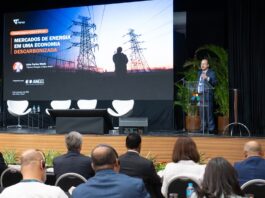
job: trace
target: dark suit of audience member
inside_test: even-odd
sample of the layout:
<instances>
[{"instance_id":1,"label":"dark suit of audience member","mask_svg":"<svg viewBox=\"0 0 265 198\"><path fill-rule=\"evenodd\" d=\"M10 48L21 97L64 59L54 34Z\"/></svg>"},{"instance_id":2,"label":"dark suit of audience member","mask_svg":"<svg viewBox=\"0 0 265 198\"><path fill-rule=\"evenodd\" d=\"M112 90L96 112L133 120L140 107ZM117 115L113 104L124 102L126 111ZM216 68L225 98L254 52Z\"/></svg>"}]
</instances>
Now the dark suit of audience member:
<instances>
[{"instance_id":1,"label":"dark suit of audience member","mask_svg":"<svg viewBox=\"0 0 265 198\"><path fill-rule=\"evenodd\" d=\"M141 156L140 157L141 141L141 136L135 133L132 133L127 136L126 141L126 146L128 150L127 153L124 154L119 157L120 163L120 172L132 177L137 177L143 179L143 180L145 184L146 188L152 197L163 197L161 193L161 186L162 186L160 178L157 174L152 161L149 160Z\"/></svg>"},{"instance_id":2,"label":"dark suit of audience member","mask_svg":"<svg viewBox=\"0 0 265 198\"><path fill-rule=\"evenodd\" d=\"M147 192L145 188L144 184L142 180L137 178L133 178L123 174L118 173L119 169L119 164L117 152L111 147L107 145L99 145L93 149L91 154L92 160L92 166L96 173L94 177L90 178L87 182L76 187L72 195L73 198L134 198L148 198L151 196Z\"/></svg>"},{"instance_id":3,"label":"dark suit of audience member","mask_svg":"<svg viewBox=\"0 0 265 198\"><path fill-rule=\"evenodd\" d=\"M209 64L207 59L203 59L201 62L201 69L198 73L198 92L201 97L200 99L200 103L203 103L203 98L205 104L208 105L209 117L208 119L208 113L206 108L205 107L203 112L203 107L200 107L201 125L201 130L202 130L204 125L204 128L208 127L208 131L212 131L215 129L215 125L213 111L213 106L214 94L213 89L207 89L206 86L209 85L213 88L217 83L217 79L214 71L210 69L209 68ZM202 97L204 94L204 98ZM209 118L209 122L208 124L208 120Z\"/></svg>"},{"instance_id":4,"label":"dark suit of audience member","mask_svg":"<svg viewBox=\"0 0 265 198\"><path fill-rule=\"evenodd\" d=\"M69 152L65 154L54 159L53 163L54 167L54 174L56 175L56 179L62 175L62 174L72 172L77 173L88 179L94 175L94 172L91 166L91 159L88 157L83 155L78 152L74 151L67 151Z\"/></svg>"},{"instance_id":5,"label":"dark suit of audience member","mask_svg":"<svg viewBox=\"0 0 265 198\"><path fill-rule=\"evenodd\" d=\"M2 153L0 151L0 175L1 175L3 171L7 168L7 166L3 157Z\"/></svg>"},{"instance_id":6,"label":"dark suit of audience member","mask_svg":"<svg viewBox=\"0 0 265 198\"><path fill-rule=\"evenodd\" d=\"M113 61L115 65L115 71L117 75L121 76L126 74L127 72L127 66L128 60L127 56L123 53L122 52L122 48L120 47L117 48L117 53L113 55Z\"/></svg>"},{"instance_id":7,"label":"dark suit of audience member","mask_svg":"<svg viewBox=\"0 0 265 198\"><path fill-rule=\"evenodd\" d=\"M250 141L245 144L244 148L244 152L246 159L240 162L235 162L234 167L236 170L238 174L238 178L240 185L241 185L250 180L255 179L265 179L265 159L262 157L263 153L261 145L255 141Z\"/></svg>"},{"instance_id":8,"label":"dark suit of audience member","mask_svg":"<svg viewBox=\"0 0 265 198\"><path fill-rule=\"evenodd\" d=\"M80 133L76 132L69 132L71 133L67 134L65 140L68 151L67 153L61 156L55 158L53 162L54 170L54 174L56 175L56 179L58 179L62 174L72 172L77 173L88 179L94 175L94 172L91 166L91 158L83 155L80 153L82 145L82 136Z\"/></svg>"}]
</instances>

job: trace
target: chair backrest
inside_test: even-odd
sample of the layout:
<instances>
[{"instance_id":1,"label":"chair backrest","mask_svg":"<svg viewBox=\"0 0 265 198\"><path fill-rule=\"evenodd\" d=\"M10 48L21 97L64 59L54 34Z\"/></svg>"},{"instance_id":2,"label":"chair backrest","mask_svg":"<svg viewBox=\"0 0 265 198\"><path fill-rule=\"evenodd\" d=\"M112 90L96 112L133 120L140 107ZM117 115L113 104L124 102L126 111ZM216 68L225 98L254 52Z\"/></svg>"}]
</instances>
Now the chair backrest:
<instances>
[{"instance_id":1,"label":"chair backrest","mask_svg":"<svg viewBox=\"0 0 265 198\"><path fill-rule=\"evenodd\" d=\"M50 104L53 109L57 109L61 110L60 109L64 110L65 109L69 109L71 105L71 100L52 100Z\"/></svg>"},{"instance_id":2,"label":"chair backrest","mask_svg":"<svg viewBox=\"0 0 265 198\"><path fill-rule=\"evenodd\" d=\"M79 185L80 184L85 183L87 181L82 175L75 173L66 173L62 175L56 180L55 185L55 186L59 186L64 192L68 192L69 189L73 186L75 187Z\"/></svg>"},{"instance_id":3,"label":"chair backrest","mask_svg":"<svg viewBox=\"0 0 265 198\"><path fill-rule=\"evenodd\" d=\"M255 179L251 180L245 183L241 186L242 191L246 194L253 194L255 198L264 198L265 196L265 180L261 179Z\"/></svg>"},{"instance_id":4,"label":"chair backrest","mask_svg":"<svg viewBox=\"0 0 265 198\"><path fill-rule=\"evenodd\" d=\"M14 112L19 114L24 112L27 108L29 104L30 103L26 100L7 100L7 105L9 110L10 109Z\"/></svg>"},{"instance_id":5,"label":"chair backrest","mask_svg":"<svg viewBox=\"0 0 265 198\"><path fill-rule=\"evenodd\" d=\"M81 99L77 101L77 105L79 109L95 109L97 104L97 100L95 99L88 100L82 99Z\"/></svg>"},{"instance_id":6,"label":"chair backrest","mask_svg":"<svg viewBox=\"0 0 265 198\"><path fill-rule=\"evenodd\" d=\"M167 197L169 197L169 194L172 193L177 193L179 198L186 198L186 189L188 185L188 183L193 183L194 190L195 189L201 186L198 180L194 178L190 177L179 176L170 180L167 189Z\"/></svg>"},{"instance_id":7,"label":"chair backrest","mask_svg":"<svg viewBox=\"0 0 265 198\"><path fill-rule=\"evenodd\" d=\"M134 100L114 100L113 99L112 104L116 112L120 114L125 114L132 110L134 106Z\"/></svg>"},{"instance_id":8,"label":"chair backrest","mask_svg":"<svg viewBox=\"0 0 265 198\"><path fill-rule=\"evenodd\" d=\"M13 185L20 182L22 179L22 175L20 171L14 168L7 168L6 170L2 172L0 180L1 183L1 187L5 188L6 187Z\"/></svg>"}]
</instances>

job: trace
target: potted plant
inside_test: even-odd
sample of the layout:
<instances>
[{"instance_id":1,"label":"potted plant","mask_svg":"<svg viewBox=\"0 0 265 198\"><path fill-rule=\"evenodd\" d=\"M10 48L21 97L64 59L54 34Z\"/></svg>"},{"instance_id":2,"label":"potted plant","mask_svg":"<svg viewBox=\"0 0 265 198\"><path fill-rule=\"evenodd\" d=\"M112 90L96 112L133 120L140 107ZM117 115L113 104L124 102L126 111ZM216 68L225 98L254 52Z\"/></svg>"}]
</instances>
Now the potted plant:
<instances>
[{"instance_id":1,"label":"potted plant","mask_svg":"<svg viewBox=\"0 0 265 198\"><path fill-rule=\"evenodd\" d=\"M180 105L185 114L185 129L188 131L193 131L191 132L199 131L200 127L200 122L199 111L197 103L199 102L199 99L197 95L196 97L196 91L190 88L188 88L187 84L196 81L197 77L198 67L195 63L193 66L188 68L187 67L184 73L183 71L184 78L187 83L186 82L182 82L176 83L177 90L177 94L175 102L175 105ZM190 61L187 61L184 65L186 68L186 64L190 64Z\"/></svg>"}]
</instances>

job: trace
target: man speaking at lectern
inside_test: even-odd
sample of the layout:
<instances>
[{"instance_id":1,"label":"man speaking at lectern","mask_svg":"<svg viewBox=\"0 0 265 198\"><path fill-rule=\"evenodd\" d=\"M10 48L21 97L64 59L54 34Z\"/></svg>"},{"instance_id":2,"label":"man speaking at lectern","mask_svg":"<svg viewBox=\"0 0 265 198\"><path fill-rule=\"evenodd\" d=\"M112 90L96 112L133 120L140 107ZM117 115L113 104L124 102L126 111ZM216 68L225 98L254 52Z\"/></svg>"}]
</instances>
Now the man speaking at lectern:
<instances>
[{"instance_id":1,"label":"man speaking at lectern","mask_svg":"<svg viewBox=\"0 0 265 198\"><path fill-rule=\"evenodd\" d=\"M214 86L217 84L217 79L214 71L211 69L209 67L208 59L205 58L201 60L201 70L199 70L198 75L198 92L200 96L200 108L201 126L201 130L203 130L207 131L207 126L209 131L209 132L213 133L214 129L215 129L215 125L213 113L213 100L214 96L213 91ZM205 105L208 105L209 111L209 119L208 118L208 113L207 108L204 108L204 113L203 110L203 99ZM208 88L207 84L211 86ZM209 123L208 124L208 119L209 121ZM204 99L203 97L204 94Z\"/></svg>"}]
</instances>

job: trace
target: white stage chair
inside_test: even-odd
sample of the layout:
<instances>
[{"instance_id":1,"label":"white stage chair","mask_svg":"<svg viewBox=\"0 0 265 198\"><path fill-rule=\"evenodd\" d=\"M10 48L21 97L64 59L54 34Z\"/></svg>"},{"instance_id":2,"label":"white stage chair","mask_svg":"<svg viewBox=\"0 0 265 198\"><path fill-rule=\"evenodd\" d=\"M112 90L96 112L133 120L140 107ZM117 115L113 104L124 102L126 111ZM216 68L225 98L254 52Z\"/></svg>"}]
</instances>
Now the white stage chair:
<instances>
[{"instance_id":1,"label":"white stage chair","mask_svg":"<svg viewBox=\"0 0 265 198\"><path fill-rule=\"evenodd\" d=\"M51 101L50 106L53 108L51 109L55 109L62 110L69 109L71 105L71 100L55 100ZM49 108L45 108L47 109L45 111L47 115L50 115L49 110L48 112Z\"/></svg>"},{"instance_id":2,"label":"white stage chair","mask_svg":"<svg viewBox=\"0 0 265 198\"><path fill-rule=\"evenodd\" d=\"M90 100L85 99L81 99L77 101L77 105L79 109L95 109L97 105L97 100L95 99L88 99Z\"/></svg>"},{"instance_id":3,"label":"white stage chair","mask_svg":"<svg viewBox=\"0 0 265 198\"><path fill-rule=\"evenodd\" d=\"M107 111L111 116L118 117L122 117L129 116L132 112L134 105L134 100L113 100L112 103L113 108L114 106L114 110L110 108L107 109Z\"/></svg>"},{"instance_id":4,"label":"white stage chair","mask_svg":"<svg viewBox=\"0 0 265 198\"><path fill-rule=\"evenodd\" d=\"M7 109L10 114L16 117L17 117L18 122L17 125L7 126L7 128L11 127L22 128L22 125L20 123L20 116L26 115L31 112L31 108L27 109L29 104L30 103L26 100L7 100L7 105L8 109Z\"/></svg>"}]
</instances>

